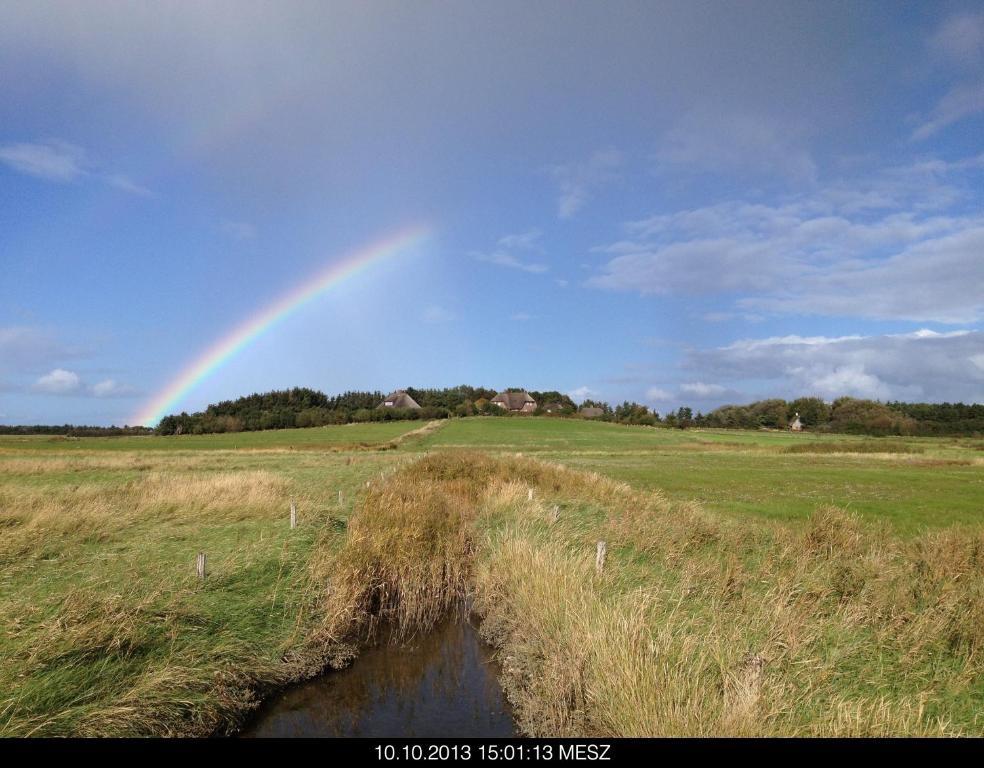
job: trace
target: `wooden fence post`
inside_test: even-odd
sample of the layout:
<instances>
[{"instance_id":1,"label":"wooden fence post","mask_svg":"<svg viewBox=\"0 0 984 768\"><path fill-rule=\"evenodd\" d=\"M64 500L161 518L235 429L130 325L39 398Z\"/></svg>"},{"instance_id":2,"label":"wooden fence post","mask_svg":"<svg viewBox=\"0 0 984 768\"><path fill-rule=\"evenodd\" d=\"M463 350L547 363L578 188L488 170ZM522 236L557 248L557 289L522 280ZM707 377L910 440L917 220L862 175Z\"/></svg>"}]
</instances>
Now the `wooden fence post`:
<instances>
[{"instance_id":1,"label":"wooden fence post","mask_svg":"<svg viewBox=\"0 0 984 768\"><path fill-rule=\"evenodd\" d=\"M343 502L343 493L341 489L339 489L338 494L338 502L339 506L341 506Z\"/></svg>"},{"instance_id":2,"label":"wooden fence post","mask_svg":"<svg viewBox=\"0 0 984 768\"><path fill-rule=\"evenodd\" d=\"M605 541L597 541L596 562L596 571L599 575L603 572L605 563L607 546Z\"/></svg>"},{"instance_id":3,"label":"wooden fence post","mask_svg":"<svg viewBox=\"0 0 984 768\"><path fill-rule=\"evenodd\" d=\"M206 554L202 552L197 554L196 567L196 571L198 579L204 580L206 576Z\"/></svg>"},{"instance_id":4,"label":"wooden fence post","mask_svg":"<svg viewBox=\"0 0 984 768\"><path fill-rule=\"evenodd\" d=\"M292 529L296 528L297 521L297 517L296 506L292 498L290 505L290 528Z\"/></svg>"},{"instance_id":5,"label":"wooden fence post","mask_svg":"<svg viewBox=\"0 0 984 768\"><path fill-rule=\"evenodd\" d=\"M528 491L528 501L532 501L534 497L534 492L533 488L529 488Z\"/></svg>"}]
</instances>

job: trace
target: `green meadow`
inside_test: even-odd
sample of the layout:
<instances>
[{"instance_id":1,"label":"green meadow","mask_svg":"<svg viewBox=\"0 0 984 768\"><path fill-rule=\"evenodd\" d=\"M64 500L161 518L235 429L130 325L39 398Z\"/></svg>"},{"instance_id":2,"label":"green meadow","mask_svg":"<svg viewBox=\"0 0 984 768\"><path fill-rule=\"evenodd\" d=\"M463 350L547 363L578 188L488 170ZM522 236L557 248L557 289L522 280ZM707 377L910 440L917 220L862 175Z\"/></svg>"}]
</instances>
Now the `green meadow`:
<instances>
[{"instance_id":1,"label":"green meadow","mask_svg":"<svg viewBox=\"0 0 984 768\"><path fill-rule=\"evenodd\" d=\"M493 419L457 419L422 442L427 448L473 448L489 451L520 452L605 474L640 489L658 489L678 500L697 500L710 509L733 516L757 516L791 521L804 520L820 506L834 505L867 519L888 521L899 531L912 532L928 527L984 523L984 441L966 438L883 438L722 430L674 430L559 419Z\"/></svg>"},{"instance_id":2,"label":"green meadow","mask_svg":"<svg viewBox=\"0 0 984 768\"><path fill-rule=\"evenodd\" d=\"M263 694L357 655L359 645L350 636L366 584L412 552L413 534L399 526L452 500L470 526L449 536L453 551L476 562L436 567L489 598L490 637L504 648L518 641L509 610L525 610L557 586L536 581L510 582L497 575L496 562L554 564L559 577L582 568L563 555L605 537L612 542L610 581L586 586L584 623L607 621L598 589L621 599L636 590L678 590L703 569L712 569L722 591L693 604L693 619L726 606L737 573L750 585L733 609L768 637L770 579L792 596L789 579L805 577L830 615L816 649L787 663L824 666L829 696L847 708L888 697L883 719L868 724L851 715L813 727L806 699L769 709L757 731L723 710L714 715L720 733L982 733L972 714L984 698L974 617L984 617L984 598L969 587L979 583L981 564L939 552L969 552L984 530L984 443L979 439L878 438L761 432L671 430L549 418L468 418L439 423L396 422L203 436L93 438L0 437L0 669L0 735L205 735L232 731ZM907 627L931 621L939 646L893 646L882 605L903 586L913 553L935 552L924 567L939 575L911 607ZM638 719L598 715L598 721L570 721L541 695L512 685L506 689L524 703L527 732L655 733ZM819 531L844 552L880 564L879 540L895 553L880 566L856 573L848 560L815 562L809 554ZM350 554L352 520L380 540L390 537L385 560L362 548ZM864 691L827 669L832 653L871 676ZM564 511L557 527L542 527L549 505L527 504L524 482ZM397 595L416 594L405 581L420 577L413 557L393 578ZM952 614L925 616L935 589L955 600ZM421 459L453 456L428 465L432 485L413 485ZM921 695L930 702L931 724L911 706ZM207 579L196 579L196 553L208 554ZM768 685L813 686L793 673ZM421 615L427 615L434 588L421 590ZM453 479L476 466L466 491ZM876 580L874 570L897 574L890 585ZM291 501L298 507L298 528L288 526ZM803 549L805 560L785 561L783 553ZM652 704L660 695L647 689L638 693ZM420 562L433 555L425 536ZM681 538L662 539L662 524ZM708 680L730 672L707 668ZM674 732L694 732L683 720ZM391 512L405 502L406 517Z\"/></svg>"}]
</instances>

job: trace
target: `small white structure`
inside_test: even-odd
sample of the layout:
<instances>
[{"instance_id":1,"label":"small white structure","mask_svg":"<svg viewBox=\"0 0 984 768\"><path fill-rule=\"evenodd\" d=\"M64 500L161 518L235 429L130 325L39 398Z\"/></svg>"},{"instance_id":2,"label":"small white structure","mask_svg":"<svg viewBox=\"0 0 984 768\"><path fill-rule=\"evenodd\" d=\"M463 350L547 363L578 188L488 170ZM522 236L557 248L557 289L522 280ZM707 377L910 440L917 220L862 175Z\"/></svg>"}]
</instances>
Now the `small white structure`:
<instances>
[{"instance_id":1,"label":"small white structure","mask_svg":"<svg viewBox=\"0 0 984 768\"><path fill-rule=\"evenodd\" d=\"M798 412L795 415L794 421L790 425L790 429L793 431L802 431L803 426L801 421Z\"/></svg>"}]
</instances>

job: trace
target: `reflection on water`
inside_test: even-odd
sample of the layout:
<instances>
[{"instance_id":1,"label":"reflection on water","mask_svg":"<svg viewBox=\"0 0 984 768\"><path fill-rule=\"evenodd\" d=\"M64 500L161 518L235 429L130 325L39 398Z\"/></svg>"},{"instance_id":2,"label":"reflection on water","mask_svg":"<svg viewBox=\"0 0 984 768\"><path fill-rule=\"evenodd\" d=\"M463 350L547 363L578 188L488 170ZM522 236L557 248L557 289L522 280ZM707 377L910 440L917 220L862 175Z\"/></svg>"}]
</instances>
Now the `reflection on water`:
<instances>
[{"instance_id":1,"label":"reflection on water","mask_svg":"<svg viewBox=\"0 0 984 768\"><path fill-rule=\"evenodd\" d=\"M473 627L466 620L445 622L425 637L418 638L407 646L382 646L366 650L350 667L290 688L264 705L241 735L249 737L323 736L328 737L502 737L517 736L510 709L497 680L499 669Z\"/></svg>"}]
</instances>

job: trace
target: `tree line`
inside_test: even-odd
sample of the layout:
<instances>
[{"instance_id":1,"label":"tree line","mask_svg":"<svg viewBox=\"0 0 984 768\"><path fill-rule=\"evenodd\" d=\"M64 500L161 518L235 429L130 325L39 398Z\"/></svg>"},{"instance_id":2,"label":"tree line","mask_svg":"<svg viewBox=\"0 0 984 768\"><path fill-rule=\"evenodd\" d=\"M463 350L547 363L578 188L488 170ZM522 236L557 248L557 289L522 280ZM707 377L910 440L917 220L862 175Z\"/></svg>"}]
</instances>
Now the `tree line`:
<instances>
[{"instance_id":1,"label":"tree line","mask_svg":"<svg viewBox=\"0 0 984 768\"><path fill-rule=\"evenodd\" d=\"M788 429L798 414L802 426L808 430L876 435L984 435L984 404L883 402L847 397L839 398L829 403L818 397L804 397L789 401L775 398L739 405L724 405L705 414L685 406L662 414L642 404L626 401L613 407L605 401L585 400L580 407L566 394L556 391L529 391L538 405L536 414L563 417L585 416L584 409L592 408L592 418L622 424L679 428ZM405 389L422 408L418 409L377 408L385 396L381 391L349 391L333 396L308 388L296 388L249 395L212 404L202 412L173 414L162 419L155 429L140 426L106 427L71 425L0 426L2 435L63 435L76 437L156 434L163 435L198 434L310 427L357 422L450 418L483 415L499 417L511 416L491 402L498 392L490 388L462 385L448 388ZM515 387L506 391L523 391Z\"/></svg>"},{"instance_id":2,"label":"tree line","mask_svg":"<svg viewBox=\"0 0 984 768\"><path fill-rule=\"evenodd\" d=\"M163 418L154 431L159 435L199 434L311 427L350 423L397 420L436 419L477 415L505 416L504 411L490 402L498 392L490 388L461 385L456 387L419 389L410 387L405 390L421 407L417 409L377 408L384 398L382 391L349 391L333 396L307 388L295 388L254 394L209 405L201 412L172 414ZM531 391L531 395L540 406L538 413L545 413L548 405L556 415L575 415L578 407L568 395L555 391Z\"/></svg>"},{"instance_id":3,"label":"tree line","mask_svg":"<svg viewBox=\"0 0 984 768\"><path fill-rule=\"evenodd\" d=\"M725 405L703 414L686 407L661 415L637 403L625 402L612 410L602 403L597 405L605 407L604 419L620 423L686 428L695 427L748 429L788 429L798 416L802 428L818 431L854 434L914 436L949 435L984 435L984 404L882 402L843 396L829 403L818 397L804 397L789 401L777 398L758 401L742 405Z\"/></svg>"},{"instance_id":4,"label":"tree line","mask_svg":"<svg viewBox=\"0 0 984 768\"><path fill-rule=\"evenodd\" d=\"M18 426L0 425L0 435L44 435L78 437L124 436L133 435L145 435L154 432L151 428L140 426L113 426L107 427L64 424L66 425L22 425Z\"/></svg>"}]
</instances>

